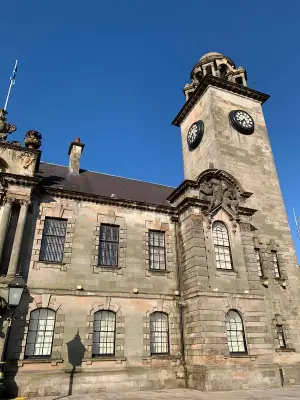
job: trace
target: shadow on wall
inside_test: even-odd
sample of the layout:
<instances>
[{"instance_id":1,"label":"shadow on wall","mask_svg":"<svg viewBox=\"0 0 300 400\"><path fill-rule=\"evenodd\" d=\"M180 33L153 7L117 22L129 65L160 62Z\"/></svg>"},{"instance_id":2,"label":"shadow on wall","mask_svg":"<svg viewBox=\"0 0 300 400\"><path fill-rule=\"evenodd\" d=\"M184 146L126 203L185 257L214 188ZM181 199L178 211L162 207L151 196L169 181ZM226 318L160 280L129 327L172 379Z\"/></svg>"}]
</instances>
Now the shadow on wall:
<instances>
[{"instance_id":1,"label":"shadow on wall","mask_svg":"<svg viewBox=\"0 0 300 400\"><path fill-rule=\"evenodd\" d=\"M20 358L22 348L21 343L24 337L25 332L26 320L26 316L28 312L29 304L34 300L28 293L24 293L22 299L20 306L15 310L11 325L10 331L8 335L7 351L3 354L3 358L5 362L4 373L4 383L3 398L13 398L17 396L19 389L17 384L15 378L19 369L17 363ZM3 333L2 328L1 331Z\"/></svg>"},{"instance_id":2,"label":"shadow on wall","mask_svg":"<svg viewBox=\"0 0 300 400\"><path fill-rule=\"evenodd\" d=\"M57 397L53 400L57 400L61 399L66 398L71 395L72 395L73 391L74 375L79 372L81 372L81 368L82 362L86 349L82 342L78 330L76 334L71 341L67 342L68 360L68 365L66 371L68 373L70 373L69 387L67 396L63 396Z\"/></svg>"}]
</instances>

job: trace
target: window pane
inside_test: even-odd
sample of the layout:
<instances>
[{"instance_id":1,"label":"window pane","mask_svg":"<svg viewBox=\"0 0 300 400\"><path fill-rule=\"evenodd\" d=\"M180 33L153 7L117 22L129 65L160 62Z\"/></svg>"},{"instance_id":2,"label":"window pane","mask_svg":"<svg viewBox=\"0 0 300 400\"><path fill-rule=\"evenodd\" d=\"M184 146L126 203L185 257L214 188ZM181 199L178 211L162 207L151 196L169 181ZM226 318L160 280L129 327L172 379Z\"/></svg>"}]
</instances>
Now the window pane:
<instances>
[{"instance_id":1,"label":"window pane","mask_svg":"<svg viewBox=\"0 0 300 400\"><path fill-rule=\"evenodd\" d=\"M218 221L213 223L213 240L215 251L215 255L217 268L222 269L232 269L232 264L230 248L229 238L227 229L225 225L221 222Z\"/></svg>"},{"instance_id":2,"label":"window pane","mask_svg":"<svg viewBox=\"0 0 300 400\"><path fill-rule=\"evenodd\" d=\"M259 249L255 249L256 265L257 263L258 276L261 277L263 276L262 263L261 258L260 251Z\"/></svg>"},{"instance_id":3,"label":"window pane","mask_svg":"<svg viewBox=\"0 0 300 400\"><path fill-rule=\"evenodd\" d=\"M276 278L280 278L281 276L279 266L278 258L277 253L276 251L272 251L272 261L275 277Z\"/></svg>"},{"instance_id":4,"label":"window pane","mask_svg":"<svg viewBox=\"0 0 300 400\"><path fill-rule=\"evenodd\" d=\"M51 354L53 337L55 325L55 312L52 310L42 308L32 311L30 318L25 351L25 356L29 357L34 356L50 356Z\"/></svg>"},{"instance_id":5,"label":"window pane","mask_svg":"<svg viewBox=\"0 0 300 400\"><path fill-rule=\"evenodd\" d=\"M241 317L236 311L230 310L226 315L226 324L228 344L229 349L230 353L240 352L244 353L246 352L245 339L243 325Z\"/></svg>"},{"instance_id":6,"label":"window pane","mask_svg":"<svg viewBox=\"0 0 300 400\"><path fill-rule=\"evenodd\" d=\"M61 262L63 258L64 247L67 224L67 220L63 220L50 218L46 218L45 221L42 239L40 254L40 260L44 261L57 262Z\"/></svg>"},{"instance_id":7,"label":"window pane","mask_svg":"<svg viewBox=\"0 0 300 400\"><path fill-rule=\"evenodd\" d=\"M168 318L166 314L159 312L155 312L150 315L150 348L151 354L165 354L169 352L168 345L169 340L168 327Z\"/></svg>"},{"instance_id":8,"label":"window pane","mask_svg":"<svg viewBox=\"0 0 300 400\"><path fill-rule=\"evenodd\" d=\"M98 312L94 314L93 343L92 348L93 356L102 355L114 355L115 351L115 314L110 311L103 310Z\"/></svg>"},{"instance_id":9,"label":"window pane","mask_svg":"<svg viewBox=\"0 0 300 400\"><path fill-rule=\"evenodd\" d=\"M98 264L102 266L107 266L116 267L118 264L118 259L119 237L119 226L113 226L102 224L100 227L100 238L99 245Z\"/></svg>"},{"instance_id":10,"label":"window pane","mask_svg":"<svg viewBox=\"0 0 300 400\"><path fill-rule=\"evenodd\" d=\"M156 231L149 230L148 236L149 242L149 267L150 269L161 270L165 270L166 268L165 251L165 234L164 232Z\"/></svg>"}]
</instances>

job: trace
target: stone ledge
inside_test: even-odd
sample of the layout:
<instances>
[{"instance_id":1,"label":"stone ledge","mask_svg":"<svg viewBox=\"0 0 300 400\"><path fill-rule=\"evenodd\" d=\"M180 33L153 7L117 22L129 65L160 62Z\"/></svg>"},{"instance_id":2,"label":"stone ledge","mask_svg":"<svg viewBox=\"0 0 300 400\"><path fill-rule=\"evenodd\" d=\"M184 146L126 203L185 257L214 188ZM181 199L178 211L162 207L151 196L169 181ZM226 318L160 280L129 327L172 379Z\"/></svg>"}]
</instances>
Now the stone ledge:
<instances>
[{"instance_id":1,"label":"stone ledge","mask_svg":"<svg viewBox=\"0 0 300 400\"><path fill-rule=\"evenodd\" d=\"M127 358L125 357L106 356L100 357L102 356L97 356L95 357L83 358L82 362L87 364L88 365L92 365L92 363L97 362L102 362L113 361L117 363L122 363L122 362L127 360Z\"/></svg>"},{"instance_id":2,"label":"stone ledge","mask_svg":"<svg viewBox=\"0 0 300 400\"><path fill-rule=\"evenodd\" d=\"M293 352L297 351L293 348L281 348L283 349L279 348L281 349L275 349L276 352L280 354L281 353Z\"/></svg>"},{"instance_id":3,"label":"stone ledge","mask_svg":"<svg viewBox=\"0 0 300 400\"><path fill-rule=\"evenodd\" d=\"M151 269L147 269L147 273L148 272L151 274L152 273L160 275L169 274L172 272L168 270L159 270Z\"/></svg>"},{"instance_id":4,"label":"stone ledge","mask_svg":"<svg viewBox=\"0 0 300 400\"><path fill-rule=\"evenodd\" d=\"M63 359L52 359L32 358L27 358L29 359L20 360L16 360L18 367L22 367L25 364L34 364L47 363L52 365L55 366L59 363L63 363Z\"/></svg>"},{"instance_id":5,"label":"stone ledge","mask_svg":"<svg viewBox=\"0 0 300 400\"><path fill-rule=\"evenodd\" d=\"M233 354L231 355L223 357L226 359L238 358L241 359L241 358L245 358L253 360L257 359L258 355L241 354Z\"/></svg>"}]
</instances>

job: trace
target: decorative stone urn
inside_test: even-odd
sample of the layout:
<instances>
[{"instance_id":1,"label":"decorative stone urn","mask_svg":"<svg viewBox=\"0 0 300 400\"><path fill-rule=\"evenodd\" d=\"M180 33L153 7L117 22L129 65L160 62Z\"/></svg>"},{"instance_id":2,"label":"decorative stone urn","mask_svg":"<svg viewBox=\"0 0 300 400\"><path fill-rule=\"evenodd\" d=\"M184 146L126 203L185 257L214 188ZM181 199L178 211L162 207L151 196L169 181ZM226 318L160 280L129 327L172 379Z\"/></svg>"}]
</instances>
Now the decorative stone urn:
<instances>
[{"instance_id":1,"label":"decorative stone urn","mask_svg":"<svg viewBox=\"0 0 300 400\"><path fill-rule=\"evenodd\" d=\"M25 146L31 149L35 149L35 150L39 149L41 145L42 136L38 131L32 130L30 130L26 132L24 140Z\"/></svg>"}]
</instances>

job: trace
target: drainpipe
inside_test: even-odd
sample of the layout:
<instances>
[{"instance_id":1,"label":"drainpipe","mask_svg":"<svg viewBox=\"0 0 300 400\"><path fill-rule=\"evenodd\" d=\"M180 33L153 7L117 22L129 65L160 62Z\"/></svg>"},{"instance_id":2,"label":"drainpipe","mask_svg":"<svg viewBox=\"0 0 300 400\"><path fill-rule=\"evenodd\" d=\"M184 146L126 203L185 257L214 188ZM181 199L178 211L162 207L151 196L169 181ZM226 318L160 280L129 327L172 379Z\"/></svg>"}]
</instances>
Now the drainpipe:
<instances>
[{"instance_id":1,"label":"drainpipe","mask_svg":"<svg viewBox=\"0 0 300 400\"><path fill-rule=\"evenodd\" d=\"M184 374L185 388L188 388L188 373L186 364L185 353L185 348L184 325L184 301L182 295L182 290L181 257L181 253L179 236L178 221L178 216L173 216L174 225L175 241L176 251L176 255L177 277L177 289L179 293L178 307L179 311L179 317L180 339L180 351L181 363L184 370Z\"/></svg>"}]
</instances>

